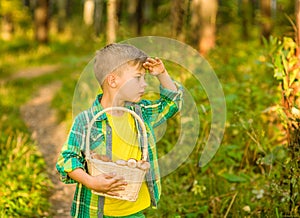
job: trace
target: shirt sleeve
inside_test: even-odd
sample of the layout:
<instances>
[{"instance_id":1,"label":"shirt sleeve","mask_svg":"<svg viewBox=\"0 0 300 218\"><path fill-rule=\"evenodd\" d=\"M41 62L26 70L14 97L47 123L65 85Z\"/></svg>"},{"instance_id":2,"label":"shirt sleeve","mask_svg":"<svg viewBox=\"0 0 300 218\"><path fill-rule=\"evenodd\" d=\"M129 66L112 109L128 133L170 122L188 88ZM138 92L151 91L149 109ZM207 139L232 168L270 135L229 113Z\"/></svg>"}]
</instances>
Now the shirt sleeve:
<instances>
[{"instance_id":1,"label":"shirt sleeve","mask_svg":"<svg viewBox=\"0 0 300 218\"><path fill-rule=\"evenodd\" d=\"M160 97L159 99L154 101L144 100L141 103L141 107L145 115L150 123L153 127L156 127L167 120L167 119L171 117L175 114L181 109L183 100L183 88L181 84L177 82L174 81L175 84L177 88L177 91L170 90L160 86Z\"/></svg>"},{"instance_id":2,"label":"shirt sleeve","mask_svg":"<svg viewBox=\"0 0 300 218\"><path fill-rule=\"evenodd\" d=\"M84 123L85 123L79 116L77 117L76 117L71 129L68 137L67 140L63 146L56 165L56 169L57 169L60 175L61 181L67 184L74 183L76 183L76 181L72 179L68 176L68 173L78 168L83 168L81 169L85 170L85 160L84 155L81 148L83 147L85 133L84 129Z\"/></svg>"}]
</instances>

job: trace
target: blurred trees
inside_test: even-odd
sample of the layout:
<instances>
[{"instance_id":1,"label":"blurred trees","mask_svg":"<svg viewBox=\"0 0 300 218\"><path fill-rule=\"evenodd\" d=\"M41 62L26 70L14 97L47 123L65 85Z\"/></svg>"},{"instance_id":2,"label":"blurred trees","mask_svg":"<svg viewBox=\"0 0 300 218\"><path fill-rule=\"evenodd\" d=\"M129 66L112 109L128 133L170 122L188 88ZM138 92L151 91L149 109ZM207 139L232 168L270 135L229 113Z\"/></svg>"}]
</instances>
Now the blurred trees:
<instances>
[{"instance_id":1,"label":"blurred trees","mask_svg":"<svg viewBox=\"0 0 300 218\"><path fill-rule=\"evenodd\" d=\"M186 1L184 0L173 0L172 3L171 13L172 19L172 34L177 38L183 40L184 38L183 28L184 24L184 18L186 14L185 8L186 6Z\"/></svg>"},{"instance_id":2,"label":"blurred trees","mask_svg":"<svg viewBox=\"0 0 300 218\"><path fill-rule=\"evenodd\" d=\"M86 0L84 1L83 14L83 20L85 24L86 25L91 26L94 22L94 15L95 5L95 1L93 0Z\"/></svg>"},{"instance_id":3,"label":"blurred trees","mask_svg":"<svg viewBox=\"0 0 300 218\"><path fill-rule=\"evenodd\" d=\"M0 1L0 12L1 38L4 40L10 40L12 39L15 32L19 27L18 24L25 25L23 26L27 27L26 23L30 20L28 10L24 9L21 1L17 0L12 0L8 1L4 0L6 1Z\"/></svg>"},{"instance_id":4,"label":"blurred trees","mask_svg":"<svg viewBox=\"0 0 300 218\"><path fill-rule=\"evenodd\" d=\"M262 32L262 36L267 39L268 39L271 33L272 27L271 10L271 0L260 0L261 14Z\"/></svg>"},{"instance_id":5,"label":"blurred trees","mask_svg":"<svg viewBox=\"0 0 300 218\"><path fill-rule=\"evenodd\" d=\"M1 0L1 35L3 40L10 40L16 33L15 29L26 31L32 29L36 40L42 43L47 43L49 31L56 27L56 33L63 33L66 27L74 28L70 26L70 21L75 18L81 18L81 22L76 28L80 28L82 24L92 31L95 36L105 36L107 43L116 41L120 36L121 32L127 36L133 35L154 34L148 31L152 29L163 28L154 32L184 41L192 45L204 54L214 47L217 39L216 35L226 24L233 24L239 27L240 36L246 40L253 36L255 32L253 27L261 26L261 36L267 38L273 31L272 26L276 25L291 26L287 17L294 21L295 16L294 5L298 0L293 1L275 0L213 0L209 1L201 0L134 0L130 1L120 0L85 0L80 4L72 4L73 0L23 0ZM286 29L283 31L291 31Z\"/></svg>"},{"instance_id":6,"label":"blurred trees","mask_svg":"<svg viewBox=\"0 0 300 218\"><path fill-rule=\"evenodd\" d=\"M108 0L107 3L107 27L106 31L107 43L112 43L116 41L117 31L117 24L118 26L117 17L117 0Z\"/></svg>"},{"instance_id":7,"label":"blurred trees","mask_svg":"<svg viewBox=\"0 0 300 218\"><path fill-rule=\"evenodd\" d=\"M215 46L216 35L216 22L218 5L218 1L216 0L207 1L205 0L193 0L192 3L192 11L191 28L193 32L197 42L198 46L198 50L199 50L201 54L206 54L209 50Z\"/></svg>"},{"instance_id":8,"label":"blurred trees","mask_svg":"<svg viewBox=\"0 0 300 218\"><path fill-rule=\"evenodd\" d=\"M48 42L49 22L49 0L40 0L36 2L36 5L34 10L34 14L35 32L35 37L38 42L42 43L46 43Z\"/></svg>"}]
</instances>

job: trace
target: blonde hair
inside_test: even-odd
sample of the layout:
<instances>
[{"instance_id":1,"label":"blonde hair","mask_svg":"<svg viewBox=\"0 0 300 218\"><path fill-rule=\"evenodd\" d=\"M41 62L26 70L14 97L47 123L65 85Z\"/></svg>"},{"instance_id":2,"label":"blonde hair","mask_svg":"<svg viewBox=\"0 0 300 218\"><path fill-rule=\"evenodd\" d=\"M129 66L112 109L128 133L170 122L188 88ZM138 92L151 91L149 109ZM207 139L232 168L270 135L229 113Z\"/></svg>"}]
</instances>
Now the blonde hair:
<instances>
[{"instance_id":1,"label":"blonde hair","mask_svg":"<svg viewBox=\"0 0 300 218\"><path fill-rule=\"evenodd\" d=\"M113 72L123 65L126 64L131 64L136 65L138 64L140 68L148 57L146 53L135 47L131 45L125 44L120 44L114 43L108 45L102 49L97 51L96 54L94 64L94 72L98 82L102 85L108 74Z\"/></svg>"}]
</instances>

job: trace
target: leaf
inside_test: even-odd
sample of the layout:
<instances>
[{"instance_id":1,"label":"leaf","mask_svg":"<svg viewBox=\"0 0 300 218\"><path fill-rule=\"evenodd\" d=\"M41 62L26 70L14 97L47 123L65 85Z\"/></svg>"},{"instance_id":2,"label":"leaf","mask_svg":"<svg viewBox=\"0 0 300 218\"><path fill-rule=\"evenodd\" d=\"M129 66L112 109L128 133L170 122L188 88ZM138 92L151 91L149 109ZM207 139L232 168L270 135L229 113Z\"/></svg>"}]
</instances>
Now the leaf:
<instances>
[{"instance_id":1,"label":"leaf","mask_svg":"<svg viewBox=\"0 0 300 218\"><path fill-rule=\"evenodd\" d=\"M290 80L289 78L290 85L289 83L290 87L294 82L298 73L298 71L300 70L296 69L290 72Z\"/></svg>"},{"instance_id":2,"label":"leaf","mask_svg":"<svg viewBox=\"0 0 300 218\"><path fill-rule=\"evenodd\" d=\"M283 72L277 69L275 69L274 72L274 77L278 80L282 80L284 76L284 74L282 73Z\"/></svg>"},{"instance_id":3,"label":"leaf","mask_svg":"<svg viewBox=\"0 0 300 218\"><path fill-rule=\"evenodd\" d=\"M268 62L266 62L266 66L270 68L274 68L275 67L272 63Z\"/></svg>"},{"instance_id":4,"label":"leaf","mask_svg":"<svg viewBox=\"0 0 300 218\"><path fill-rule=\"evenodd\" d=\"M246 175L242 176L241 176L233 174L227 173L223 173L225 174L220 175L228 181L230 182L234 182L239 183L246 182L249 180L244 176Z\"/></svg>"}]
</instances>

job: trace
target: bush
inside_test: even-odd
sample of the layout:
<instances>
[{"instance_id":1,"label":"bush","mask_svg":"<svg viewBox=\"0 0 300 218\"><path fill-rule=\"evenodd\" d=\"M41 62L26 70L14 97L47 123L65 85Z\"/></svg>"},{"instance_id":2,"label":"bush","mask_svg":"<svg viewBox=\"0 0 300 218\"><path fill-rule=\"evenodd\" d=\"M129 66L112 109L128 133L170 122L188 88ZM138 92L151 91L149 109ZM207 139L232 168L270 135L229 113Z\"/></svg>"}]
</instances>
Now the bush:
<instances>
[{"instance_id":1,"label":"bush","mask_svg":"<svg viewBox=\"0 0 300 218\"><path fill-rule=\"evenodd\" d=\"M41 156L32 143L24 133L15 133L11 131L5 133L9 135L4 142L0 144L0 164L1 162L0 171L1 176L0 179L0 216L4 215L10 217L39 217L48 215L49 203L47 199L48 191L51 185L44 168L45 164ZM3 134L2 137L6 137Z\"/></svg>"}]
</instances>

